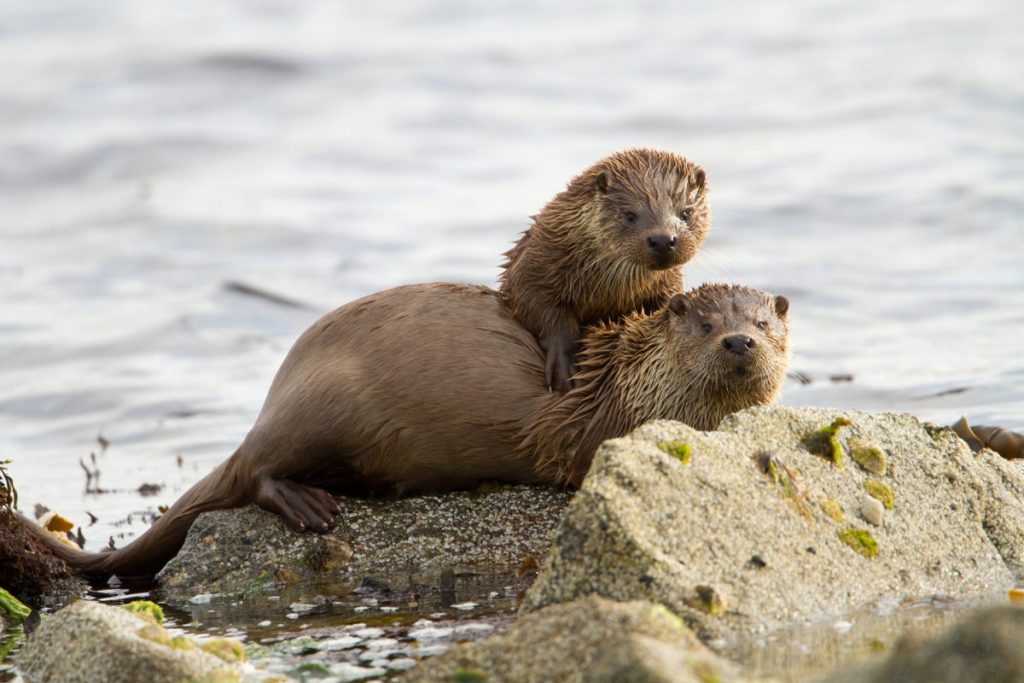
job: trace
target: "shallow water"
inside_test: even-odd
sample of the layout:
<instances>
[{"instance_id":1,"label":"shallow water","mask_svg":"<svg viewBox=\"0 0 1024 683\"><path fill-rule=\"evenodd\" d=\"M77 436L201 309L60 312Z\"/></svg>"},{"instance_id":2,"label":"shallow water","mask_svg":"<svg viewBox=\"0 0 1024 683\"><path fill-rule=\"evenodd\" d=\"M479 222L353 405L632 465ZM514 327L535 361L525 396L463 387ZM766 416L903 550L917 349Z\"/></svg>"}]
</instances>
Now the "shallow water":
<instances>
[{"instance_id":1,"label":"shallow water","mask_svg":"<svg viewBox=\"0 0 1024 683\"><path fill-rule=\"evenodd\" d=\"M126 533L117 520L168 503L235 448L255 417L274 371L296 335L325 310L361 295L406 282L442 280L494 283L502 256L535 211L575 173L614 149L644 145L680 151L706 167L715 215L706 248L687 270L688 284L724 278L786 294L792 300L793 367L815 381L785 386L782 403L907 411L944 424L966 413L974 422L1024 429L1024 81L1021 77L1023 4L1009 0L962 3L906 2L676 3L653 0L625 8L606 2L411 2L394 9L327 0L230 2L7 0L0 10L0 458L11 458L24 510L41 501L80 522L99 517L85 532L90 548ZM87 493L79 461L95 451L103 494ZM254 286L305 305L297 308L242 293L232 283ZM147 481L165 487L146 499L135 490Z\"/></svg>"}]
</instances>

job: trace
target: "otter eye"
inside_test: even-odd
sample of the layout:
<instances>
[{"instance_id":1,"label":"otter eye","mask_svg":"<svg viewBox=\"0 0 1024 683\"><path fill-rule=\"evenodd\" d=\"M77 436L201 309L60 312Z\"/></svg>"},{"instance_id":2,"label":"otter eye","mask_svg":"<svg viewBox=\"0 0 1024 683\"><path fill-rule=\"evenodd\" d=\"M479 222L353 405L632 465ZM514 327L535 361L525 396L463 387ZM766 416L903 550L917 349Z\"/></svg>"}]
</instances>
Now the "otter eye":
<instances>
[{"instance_id":1,"label":"otter eye","mask_svg":"<svg viewBox=\"0 0 1024 683\"><path fill-rule=\"evenodd\" d=\"M678 214L681 220L688 223L690 219L691 215L691 209L683 209Z\"/></svg>"},{"instance_id":2,"label":"otter eye","mask_svg":"<svg viewBox=\"0 0 1024 683\"><path fill-rule=\"evenodd\" d=\"M711 324L709 323L705 323L702 325L702 329L705 334L710 334L713 328Z\"/></svg>"},{"instance_id":3,"label":"otter eye","mask_svg":"<svg viewBox=\"0 0 1024 683\"><path fill-rule=\"evenodd\" d=\"M757 328L762 331L766 331L768 327L768 323L765 321L759 321L756 325Z\"/></svg>"},{"instance_id":4,"label":"otter eye","mask_svg":"<svg viewBox=\"0 0 1024 683\"><path fill-rule=\"evenodd\" d=\"M628 223L634 223L637 221L638 217L636 213L632 211L624 211L623 215L625 219Z\"/></svg>"}]
</instances>

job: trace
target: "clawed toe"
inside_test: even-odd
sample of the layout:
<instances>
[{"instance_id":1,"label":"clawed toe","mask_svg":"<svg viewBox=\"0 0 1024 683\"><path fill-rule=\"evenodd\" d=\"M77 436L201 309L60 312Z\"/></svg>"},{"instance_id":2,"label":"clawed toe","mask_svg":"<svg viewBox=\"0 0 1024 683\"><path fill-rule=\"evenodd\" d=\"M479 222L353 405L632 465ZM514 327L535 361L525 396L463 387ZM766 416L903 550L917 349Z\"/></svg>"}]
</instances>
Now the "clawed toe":
<instances>
[{"instance_id":1,"label":"clawed toe","mask_svg":"<svg viewBox=\"0 0 1024 683\"><path fill-rule=\"evenodd\" d=\"M261 483L255 501L260 507L280 515L294 531L301 532L312 530L321 534L329 531L334 521L333 516L340 512L340 507L328 492L284 479L267 478Z\"/></svg>"}]
</instances>

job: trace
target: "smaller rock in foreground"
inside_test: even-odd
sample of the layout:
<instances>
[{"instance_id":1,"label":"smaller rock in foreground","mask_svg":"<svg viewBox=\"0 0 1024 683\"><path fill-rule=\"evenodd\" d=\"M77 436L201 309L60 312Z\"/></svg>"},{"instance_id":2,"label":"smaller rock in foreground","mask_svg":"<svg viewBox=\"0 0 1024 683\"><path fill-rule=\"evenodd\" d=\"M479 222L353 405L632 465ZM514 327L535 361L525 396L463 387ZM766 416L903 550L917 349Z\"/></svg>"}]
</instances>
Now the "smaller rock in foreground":
<instances>
[{"instance_id":1,"label":"smaller rock in foreground","mask_svg":"<svg viewBox=\"0 0 1024 683\"><path fill-rule=\"evenodd\" d=\"M912 635L905 637L891 656L883 660L866 663L846 672L834 672L820 679L818 683L900 683L907 681L927 681L931 683L990 683L994 681L1024 681L1024 650L1019 646L1024 640L1024 608L1016 606L1000 606L977 610L956 624L947 634L931 640L917 641Z\"/></svg>"},{"instance_id":2,"label":"smaller rock in foreground","mask_svg":"<svg viewBox=\"0 0 1024 683\"><path fill-rule=\"evenodd\" d=\"M644 601L620 603L594 596L568 603L555 605L521 617L505 634L474 643L460 645L447 653L427 661L401 678L404 683L450 683L454 681L537 683L563 680L661 683L720 682L748 680L736 665L718 657L705 647L681 621L662 606Z\"/></svg>"},{"instance_id":3,"label":"smaller rock in foreground","mask_svg":"<svg viewBox=\"0 0 1024 683\"><path fill-rule=\"evenodd\" d=\"M48 617L32 635L16 658L16 663L23 671L28 681L57 681L71 683L103 681L107 683L179 683L183 681L238 681L239 670L224 658L209 654L193 641L184 637L173 638L149 613L134 612L93 602L78 601ZM221 647L224 651L236 658L241 656L241 648ZM231 642L222 639L211 644L215 646Z\"/></svg>"}]
</instances>

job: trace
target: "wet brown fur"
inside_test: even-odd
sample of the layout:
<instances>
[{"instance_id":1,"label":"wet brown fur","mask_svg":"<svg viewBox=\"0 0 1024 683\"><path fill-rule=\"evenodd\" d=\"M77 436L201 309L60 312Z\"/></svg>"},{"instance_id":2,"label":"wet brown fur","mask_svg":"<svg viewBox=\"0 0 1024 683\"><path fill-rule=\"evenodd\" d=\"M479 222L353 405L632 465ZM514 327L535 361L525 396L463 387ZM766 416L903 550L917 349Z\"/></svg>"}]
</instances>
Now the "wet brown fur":
<instances>
[{"instance_id":1,"label":"wet brown fur","mask_svg":"<svg viewBox=\"0 0 1024 683\"><path fill-rule=\"evenodd\" d=\"M710 218L704 170L681 156L668 152L634 148L602 159L576 177L533 218L533 224L507 254L499 284L501 293L517 320L536 336L547 353L562 343L573 352L586 326L617 320L633 312L657 310L683 288L682 265L692 258L706 235ZM653 260L646 246L647 237L659 234L675 235L679 243L667 260ZM624 219L628 211L637 217L633 224ZM680 217L684 210L689 213L686 222Z\"/></svg>"},{"instance_id":2,"label":"wet brown fur","mask_svg":"<svg viewBox=\"0 0 1024 683\"><path fill-rule=\"evenodd\" d=\"M717 344L717 340L686 340L689 322L729 308L730 325L748 329L752 313L762 316L772 298L745 288L707 287L673 299L673 305L650 315L633 315L621 324L607 324L595 329L584 345L580 386L565 396L547 391L542 353L534 337L516 322L493 290L473 286L434 284L399 287L352 302L323 317L300 337L278 371L257 421L234 455L183 495L144 535L124 548L100 555L73 550L51 540L47 545L79 571L94 578L153 575L178 551L193 520L201 512L253 503L285 517L293 528L324 529L338 505L325 493L390 496L468 488L484 478L524 484L578 484L598 444L605 438L624 434L642 421L655 418L683 419L701 428L711 428L729 411L772 400L785 368L785 321L774 318L770 347L778 350L757 388L724 384L712 373L697 370L716 366L699 354Z\"/></svg>"},{"instance_id":3,"label":"wet brown fur","mask_svg":"<svg viewBox=\"0 0 1024 683\"><path fill-rule=\"evenodd\" d=\"M675 419L702 430L714 430L725 416L747 407L771 404L781 386L789 359L787 311L788 300L742 286L710 284L672 298L670 304L651 315L633 314L620 324L605 324L589 330L584 340L575 388L528 423L521 449L536 459L539 471L560 483L578 486L589 469L594 452L604 440L629 433L639 425L653 419ZM722 339L733 334L747 334L755 341L742 378L736 376L729 354L723 352Z\"/></svg>"}]
</instances>

